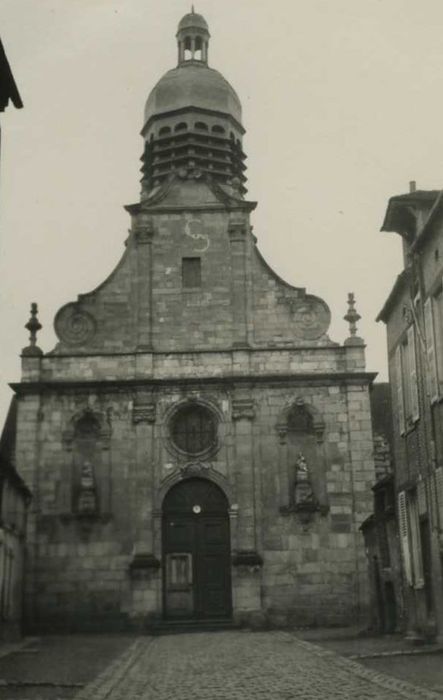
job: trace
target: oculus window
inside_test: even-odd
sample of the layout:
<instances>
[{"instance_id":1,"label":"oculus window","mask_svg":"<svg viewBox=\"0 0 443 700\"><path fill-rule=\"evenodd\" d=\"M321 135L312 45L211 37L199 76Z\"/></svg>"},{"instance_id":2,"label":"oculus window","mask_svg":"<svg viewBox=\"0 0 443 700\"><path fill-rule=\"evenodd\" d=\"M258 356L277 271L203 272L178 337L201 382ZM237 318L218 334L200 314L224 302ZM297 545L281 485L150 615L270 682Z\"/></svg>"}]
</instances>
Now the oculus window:
<instances>
[{"instance_id":1,"label":"oculus window","mask_svg":"<svg viewBox=\"0 0 443 700\"><path fill-rule=\"evenodd\" d=\"M205 407L200 405L189 405L179 409L172 418L170 428L172 441L179 450L193 456L198 455L210 449L216 444L217 434L217 430L216 421L211 411Z\"/></svg>"}]
</instances>

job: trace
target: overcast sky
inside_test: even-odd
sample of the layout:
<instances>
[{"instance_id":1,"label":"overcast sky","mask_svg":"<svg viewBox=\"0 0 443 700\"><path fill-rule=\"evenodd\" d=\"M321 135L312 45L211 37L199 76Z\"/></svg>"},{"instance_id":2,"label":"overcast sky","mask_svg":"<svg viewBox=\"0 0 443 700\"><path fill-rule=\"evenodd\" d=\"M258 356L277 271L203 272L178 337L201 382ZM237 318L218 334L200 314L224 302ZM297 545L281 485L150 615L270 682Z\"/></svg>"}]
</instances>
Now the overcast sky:
<instances>
[{"instance_id":1,"label":"overcast sky","mask_svg":"<svg viewBox=\"0 0 443 700\"><path fill-rule=\"evenodd\" d=\"M411 179L423 190L443 187L442 166L443 2L431 0L195 0L196 10L205 16L211 31L209 62L231 82L242 100L250 198L259 202L252 220L260 249L277 273L288 281L324 298L332 310L331 338L342 343L347 335L346 294L354 290L362 320L358 330L367 342L367 368L386 380L385 328L374 320L401 269L401 242L398 236L379 232L389 196L406 192ZM11 397L7 382L20 379L19 351L26 345L30 301L38 301L43 328L38 343L47 352L55 345L52 319L60 306L95 287L108 275L121 256L130 221L122 205L139 201L142 114L147 95L163 73L176 65L176 28L181 16L191 9L186 0L1 0L0 31L25 107L22 111L10 107L2 117L2 151L0 197L0 331L1 335L0 422Z\"/></svg>"}]
</instances>

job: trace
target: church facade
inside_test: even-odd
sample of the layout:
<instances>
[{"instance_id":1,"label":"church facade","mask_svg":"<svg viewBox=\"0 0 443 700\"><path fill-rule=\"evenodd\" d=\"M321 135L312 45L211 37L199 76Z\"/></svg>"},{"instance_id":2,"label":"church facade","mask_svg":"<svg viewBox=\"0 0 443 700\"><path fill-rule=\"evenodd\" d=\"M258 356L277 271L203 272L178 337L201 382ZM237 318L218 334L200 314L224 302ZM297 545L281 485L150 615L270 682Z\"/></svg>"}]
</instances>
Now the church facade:
<instances>
[{"instance_id":1,"label":"church facade","mask_svg":"<svg viewBox=\"0 0 443 700\"><path fill-rule=\"evenodd\" d=\"M374 478L369 392L373 376L365 370L364 343L356 334L353 299L349 307L350 336L342 346L329 339L330 310L323 300L283 281L260 256L249 218L256 204L247 200L240 101L230 84L208 64L209 31L205 19L192 11L181 20L178 30L178 66L165 74L151 92L145 110L141 201L126 207L132 224L122 259L107 279L94 290L63 306L54 317L59 344L45 355L36 344L37 320L35 307L28 327L32 337L22 356L22 381L13 386L18 398L16 466L33 495L28 531L26 613L29 629L147 629L161 620L234 621L250 624L303 625L350 623L365 614L368 598L364 543L359 527L372 510L371 488Z\"/></svg>"}]
</instances>

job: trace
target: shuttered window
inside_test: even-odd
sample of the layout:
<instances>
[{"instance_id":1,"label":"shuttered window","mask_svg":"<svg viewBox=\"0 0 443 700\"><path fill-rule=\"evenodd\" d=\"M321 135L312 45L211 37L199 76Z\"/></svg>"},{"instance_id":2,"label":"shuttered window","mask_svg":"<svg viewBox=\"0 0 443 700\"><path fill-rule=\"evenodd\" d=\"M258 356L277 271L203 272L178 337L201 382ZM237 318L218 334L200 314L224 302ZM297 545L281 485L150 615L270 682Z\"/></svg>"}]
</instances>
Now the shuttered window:
<instances>
[{"instance_id":1,"label":"shuttered window","mask_svg":"<svg viewBox=\"0 0 443 700\"><path fill-rule=\"evenodd\" d=\"M406 493L403 491L398 493L398 517L400 541L405 577L408 585L412 585L412 580L411 559L409 543L409 531L406 500Z\"/></svg>"},{"instance_id":2,"label":"shuttered window","mask_svg":"<svg viewBox=\"0 0 443 700\"><path fill-rule=\"evenodd\" d=\"M425 482L423 479L417 483L417 490L418 512L419 516L425 515L427 512L426 493L426 489Z\"/></svg>"},{"instance_id":3,"label":"shuttered window","mask_svg":"<svg viewBox=\"0 0 443 700\"><path fill-rule=\"evenodd\" d=\"M435 361L437 369L437 382L440 395L443 394L443 287L435 295L432 300L433 318L435 349Z\"/></svg>"},{"instance_id":4,"label":"shuttered window","mask_svg":"<svg viewBox=\"0 0 443 700\"><path fill-rule=\"evenodd\" d=\"M443 530L443 467L438 467L435 471L436 492L437 498L438 513L439 523L440 530Z\"/></svg>"},{"instance_id":5,"label":"shuttered window","mask_svg":"<svg viewBox=\"0 0 443 700\"><path fill-rule=\"evenodd\" d=\"M419 400L418 393L417 370L415 346L415 329L413 325L407 329L407 346L408 368L408 376L410 388L410 399L409 414L413 421L416 421L419 417Z\"/></svg>"},{"instance_id":6,"label":"shuttered window","mask_svg":"<svg viewBox=\"0 0 443 700\"><path fill-rule=\"evenodd\" d=\"M427 364L428 390L431 401L435 401L438 397L439 393L435 347L435 340L433 314L433 304L432 299L430 296L425 302L424 307L426 344Z\"/></svg>"},{"instance_id":7,"label":"shuttered window","mask_svg":"<svg viewBox=\"0 0 443 700\"><path fill-rule=\"evenodd\" d=\"M409 518L409 523L411 539L411 552L413 580L414 587L418 589L424 586L423 568L421 546L418 507L418 503L416 495L411 495L406 499L407 511Z\"/></svg>"},{"instance_id":8,"label":"shuttered window","mask_svg":"<svg viewBox=\"0 0 443 700\"><path fill-rule=\"evenodd\" d=\"M395 380L397 399L398 423L400 435L405 432L406 427L417 421L419 417L419 403L418 380L417 363L415 341L415 328L412 324L407 330L402 342L397 346L394 359L395 367Z\"/></svg>"},{"instance_id":9,"label":"shuttered window","mask_svg":"<svg viewBox=\"0 0 443 700\"><path fill-rule=\"evenodd\" d=\"M396 347L395 356L395 369L397 401L397 413L399 430L400 434L403 434L405 430L405 419L404 402L403 387L402 364L401 347L400 345Z\"/></svg>"}]
</instances>

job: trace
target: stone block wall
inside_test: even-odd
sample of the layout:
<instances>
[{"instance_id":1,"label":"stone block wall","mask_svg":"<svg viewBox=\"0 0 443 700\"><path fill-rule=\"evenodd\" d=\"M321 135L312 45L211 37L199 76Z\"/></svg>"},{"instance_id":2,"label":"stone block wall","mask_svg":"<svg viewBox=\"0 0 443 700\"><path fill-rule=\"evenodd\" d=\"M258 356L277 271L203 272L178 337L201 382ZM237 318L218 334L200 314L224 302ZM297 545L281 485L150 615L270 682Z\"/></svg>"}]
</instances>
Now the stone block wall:
<instances>
[{"instance_id":1,"label":"stone block wall","mask_svg":"<svg viewBox=\"0 0 443 700\"><path fill-rule=\"evenodd\" d=\"M374 478L368 386L369 378L362 374L357 378L338 372L316 378L279 378L278 366L288 367L295 357L299 362L318 362L314 353L276 353L275 378L267 379L268 364L258 354L241 353L225 356L231 375L208 380L208 367L219 362L215 353L203 357L201 365L188 362L189 356L170 355L169 376L182 372L182 379L157 382L146 379L125 381L127 366L136 364L132 356L119 359L123 379L117 382L45 383L44 389L22 383L19 405L17 467L34 493L29 536L29 571L27 591L27 619L31 629L119 629L142 626L162 616L162 585L161 502L169 486L181 479L188 459L174 452L170 444L168 422L172 408L191 399L212 407L218 419L219 447L204 461L205 475L216 480L225 491L230 504L232 552L256 550L263 559L263 566L232 566L234 616L240 620L268 621L274 624L347 624L363 613L367 602L363 540L358 528L371 511L371 488ZM74 508L76 447L73 424L86 412L96 417L98 448L95 471L99 508L94 517L80 517ZM293 506L294 470L300 447L299 439L286 430L288 411L297 403L310 409L317 432L303 443L317 506L305 524ZM45 376L68 378L74 359L48 356L42 360ZM138 556L152 556L155 565L141 572L131 567ZM337 357L345 358L347 353L332 349L323 361L333 367ZM168 357L155 358L160 374ZM247 367L254 367L255 379L247 382ZM96 359L82 358L87 371ZM239 364L239 376L235 370L235 359Z\"/></svg>"}]
</instances>

